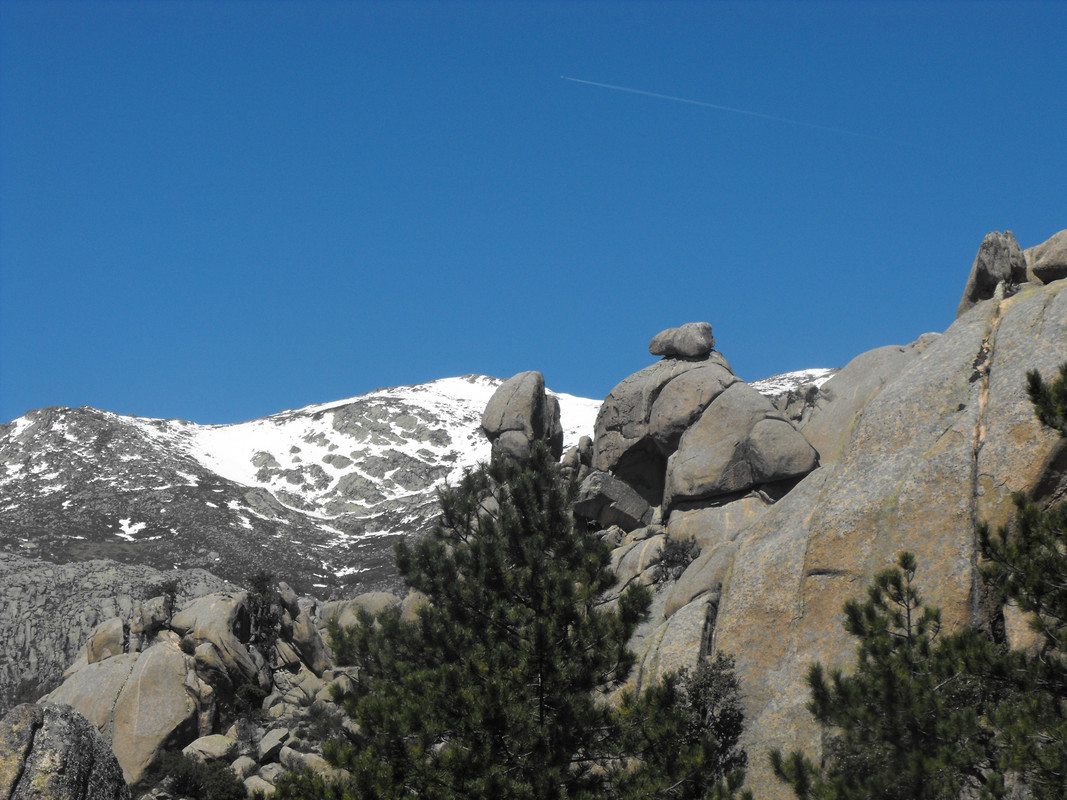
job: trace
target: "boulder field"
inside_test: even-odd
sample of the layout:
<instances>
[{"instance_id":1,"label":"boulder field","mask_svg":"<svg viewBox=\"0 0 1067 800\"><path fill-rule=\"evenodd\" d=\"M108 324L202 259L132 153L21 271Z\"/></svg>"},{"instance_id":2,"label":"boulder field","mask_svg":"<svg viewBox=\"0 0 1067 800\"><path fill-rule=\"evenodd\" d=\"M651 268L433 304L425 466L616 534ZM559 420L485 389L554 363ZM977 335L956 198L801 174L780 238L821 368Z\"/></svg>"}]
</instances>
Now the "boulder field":
<instances>
[{"instance_id":1,"label":"boulder field","mask_svg":"<svg viewBox=\"0 0 1067 800\"><path fill-rule=\"evenodd\" d=\"M283 583L274 601L277 637L270 644L256 638L252 604L246 591L220 591L198 597L175 610L164 595L141 602L130 613L105 620L93 630L59 686L36 706L17 706L0 725L0 741L22 742L27 725L35 724L24 709L65 709L66 731L92 730L94 747L111 756L118 785L152 790L149 797L169 797L156 770L165 751L180 751L206 762L224 759L249 788L272 792L277 777L289 769L311 768L330 776L334 771L322 758L322 743L333 734L358 739L359 729L344 719L336 704L336 692L351 687L347 671L336 667L319 630L333 616L343 624L354 622L360 609L373 613L397 606L405 614L420 600L414 594L404 603L393 595L375 591L350 600L321 603L313 598L300 598ZM0 787L5 773L31 773L73 757L74 749L50 748L51 756L24 757L12 767L0 759ZM84 800L113 795L88 793Z\"/></svg>"}]
</instances>

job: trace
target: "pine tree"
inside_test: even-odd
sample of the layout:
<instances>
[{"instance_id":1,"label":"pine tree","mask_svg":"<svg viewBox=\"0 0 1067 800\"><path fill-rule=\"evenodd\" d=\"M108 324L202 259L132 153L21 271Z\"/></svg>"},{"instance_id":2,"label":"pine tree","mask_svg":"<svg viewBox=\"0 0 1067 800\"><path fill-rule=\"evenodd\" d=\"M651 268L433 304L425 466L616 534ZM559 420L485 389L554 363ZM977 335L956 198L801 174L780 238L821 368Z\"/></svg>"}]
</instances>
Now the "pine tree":
<instances>
[{"instance_id":1,"label":"pine tree","mask_svg":"<svg viewBox=\"0 0 1067 800\"><path fill-rule=\"evenodd\" d=\"M826 730L824 759L819 766L798 750L787 757L777 750L771 753L771 765L778 778L792 787L799 800L876 800L956 799L964 788L994 796L1001 792L999 777L991 772L995 754L995 732L989 725L990 716L1008 688L1000 652L981 633L967 628L950 637L941 637L940 611L925 605L914 583L917 562L909 552L900 554L897 567L880 573L869 588L867 602L849 601L845 604L845 629L859 640L857 665L850 675L836 669L828 675L819 663L812 665L807 678L813 696L808 708Z\"/></svg>"},{"instance_id":2,"label":"pine tree","mask_svg":"<svg viewBox=\"0 0 1067 800\"><path fill-rule=\"evenodd\" d=\"M997 589L1000 602L1010 602L1029 614L1032 629L1039 635L1040 644L1036 653L1017 655L1023 661L1012 673L1020 690L1014 702L1004 704L997 717L1004 740L1000 768L1018 773L1038 800L1067 797L1067 609L1067 502L1043 508L1020 492L1012 497L1015 508L1013 525L1000 527L994 536L987 524L979 525L980 546L987 565L984 571L987 581ZM1040 421L1067 437L1067 362L1060 367L1058 379L1047 385L1037 370L1027 373L1027 391Z\"/></svg>"},{"instance_id":3,"label":"pine tree","mask_svg":"<svg viewBox=\"0 0 1067 800\"><path fill-rule=\"evenodd\" d=\"M397 547L397 565L407 584L428 597L415 622L404 621L396 612L363 617L353 629L331 625L328 632L340 661L359 666L355 692L342 700L347 713L360 725L363 742L328 749L327 759L351 773L352 779L334 782L304 774L281 781L276 798L444 799L481 797L549 800L553 798L730 797L741 781L733 741L720 748L732 778L718 786L720 746L711 733L679 749L678 742L693 722L694 692L674 677L648 695L625 697L617 710L603 699L627 678L635 659L625 645L651 602L647 587L627 588L613 612L599 609L599 599L614 583L608 546L591 532L575 529L569 510L570 497L546 448L535 446L526 464L502 460L467 475L458 487L441 495L442 519L432 534L412 547Z\"/></svg>"}]
</instances>

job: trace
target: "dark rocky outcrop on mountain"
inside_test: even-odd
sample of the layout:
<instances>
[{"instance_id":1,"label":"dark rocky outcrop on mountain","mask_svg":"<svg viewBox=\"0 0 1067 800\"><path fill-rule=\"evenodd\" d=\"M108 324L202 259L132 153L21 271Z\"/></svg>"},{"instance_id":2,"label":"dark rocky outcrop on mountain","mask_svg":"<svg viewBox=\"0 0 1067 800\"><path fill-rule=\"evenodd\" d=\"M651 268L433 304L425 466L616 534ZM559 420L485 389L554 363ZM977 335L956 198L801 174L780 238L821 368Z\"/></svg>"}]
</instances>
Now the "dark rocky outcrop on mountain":
<instances>
[{"instance_id":1,"label":"dark rocky outcrop on mountain","mask_svg":"<svg viewBox=\"0 0 1067 800\"><path fill-rule=\"evenodd\" d=\"M11 710L0 722L0 799L13 800L129 800L130 793L117 760L106 741L84 717L69 706L48 704L34 705L22 704Z\"/></svg>"}]
</instances>

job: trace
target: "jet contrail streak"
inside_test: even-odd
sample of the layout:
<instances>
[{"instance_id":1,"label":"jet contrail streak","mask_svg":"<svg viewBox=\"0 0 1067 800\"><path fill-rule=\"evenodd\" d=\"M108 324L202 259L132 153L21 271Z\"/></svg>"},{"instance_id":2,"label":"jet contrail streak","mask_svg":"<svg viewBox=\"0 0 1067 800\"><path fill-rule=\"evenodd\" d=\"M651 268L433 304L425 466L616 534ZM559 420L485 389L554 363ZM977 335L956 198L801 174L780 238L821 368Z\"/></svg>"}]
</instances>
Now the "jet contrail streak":
<instances>
[{"instance_id":1,"label":"jet contrail streak","mask_svg":"<svg viewBox=\"0 0 1067 800\"><path fill-rule=\"evenodd\" d=\"M561 75L561 79L592 86L636 94L693 105L771 120L777 122L837 133L868 138L878 138L843 129L779 117L749 110L734 108L702 101L621 86L597 82Z\"/></svg>"}]
</instances>

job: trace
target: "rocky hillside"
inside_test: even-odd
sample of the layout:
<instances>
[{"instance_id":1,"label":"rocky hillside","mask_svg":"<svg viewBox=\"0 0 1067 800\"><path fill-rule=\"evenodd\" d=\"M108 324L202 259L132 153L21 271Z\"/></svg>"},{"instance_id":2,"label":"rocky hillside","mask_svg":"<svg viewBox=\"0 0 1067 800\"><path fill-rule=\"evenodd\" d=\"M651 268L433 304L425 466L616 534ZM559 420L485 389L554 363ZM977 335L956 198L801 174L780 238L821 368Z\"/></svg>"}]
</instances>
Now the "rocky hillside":
<instances>
[{"instance_id":1,"label":"rocky hillside","mask_svg":"<svg viewBox=\"0 0 1067 800\"><path fill-rule=\"evenodd\" d=\"M202 568L239 583L258 569L285 564L286 577L297 589L324 596L396 585L391 563L393 542L400 536L425 532L433 522L438 487L489 456L489 443L480 429L481 412L501 381L483 376L468 376L413 386L379 390L357 398L285 412L241 424L205 426L182 421L126 417L91 408L45 408L0 426L0 550L59 563L101 558L127 564L145 564L159 570ZM599 402L556 394L568 446L590 432Z\"/></svg>"},{"instance_id":2,"label":"rocky hillside","mask_svg":"<svg viewBox=\"0 0 1067 800\"><path fill-rule=\"evenodd\" d=\"M1033 368L1051 376L1067 354L1067 230L1024 252L1010 233L990 233L979 248L954 322L945 332L860 354L841 370L783 378L759 386L739 380L716 347L709 323L691 323L657 334L648 349L658 360L620 382L599 407L590 437L563 436L558 411L537 372L494 383L470 410L471 441L519 458L539 438L561 454L563 467L582 480L574 514L614 546L612 562L623 586L638 580L654 587L652 616L632 642L640 661L630 681L638 687L720 650L735 656L745 704L750 786L760 798L787 798L788 792L770 776L764 753L771 747L817 754L822 736L806 710L808 664L848 667L856 646L841 626L841 607L905 549L916 554L921 591L950 628L966 625L987 629L1014 645L1026 642L1026 622L988 602L979 577L975 524L1006 522L1015 490L1047 505L1067 498L1067 443L1038 424L1025 393L1025 373ZM303 539L281 551L285 513L327 522L314 539L311 588L328 588L328 570L355 566L356 542L373 540L381 519L417 520L403 468L430 463L437 428L410 403L395 415L369 401L353 427L338 403L253 422L272 434L293 421L296 438L257 434L256 441L210 448L211 437L181 423L131 420L114 438L70 432L61 412L36 412L52 422L24 418L4 428L5 443L37 442L13 459L6 453L4 485L27 485L0 506L18 524L8 546L44 548L50 533L30 534L35 490L51 497L56 531L62 512L142 491L156 499L156 517L134 516L116 499L99 520L99 541L136 547L179 537L177 506L159 502L157 492L176 494L179 481L197 497L191 507L233 512L225 534L256 547L251 530L260 530L268 552L299 554ZM283 636L269 660L254 658L243 593L217 593L195 601L171 618L156 599L129 610L123 603L95 629L53 699L74 704L113 746L129 781L143 780L159 747L230 748L212 737L240 740L247 753L231 765L252 786L266 788L286 768L328 769L304 734L310 725L302 709L343 675L330 667L316 631L332 613L416 603L376 591L347 604L325 603L284 590ZM261 685L268 721L243 740L228 699L242 680ZM125 466L136 463L147 442L169 455L165 486L136 484ZM110 487L95 494L91 453L108 453ZM381 456L371 445L410 457L366 470L354 458ZM459 455L434 462L430 483L463 466ZM74 442L66 463L40 455L40 448ZM199 554L224 563L237 544ZM347 550L345 563L329 561L328 542ZM164 686L154 693L129 692L129 683ZM19 583L35 608L47 599ZM201 485L196 469L216 477ZM71 525L63 537L87 535ZM399 430L416 440L406 450Z\"/></svg>"},{"instance_id":3,"label":"rocky hillside","mask_svg":"<svg viewBox=\"0 0 1067 800\"><path fill-rule=\"evenodd\" d=\"M608 395L598 416L589 469L576 510L618 544L614 560L621 579L655 584L654 616L636 643L642 661L633 682L640 685L719 650L735 655L745 697L749 782L758 797L786 799L791 794L771 776L764 753L772 747L818 754L822 735L807 711L806 666L848 667L856 644L842 629L842 607L847 598L861 598L874 573L890 566L904 549L917 555L920 589L950 628L969 625L1003 633L1012 645L1026 642L1027 626L1014 615L1003 620L984 594L978 571L977 521L1003 524L1011 512L1010 495L1017 490L1046 505L1067 498L1067 444L1038 423L1025 391L1025 372L1035 368L1051 378L1067 353L1067 231L1024 252L1010 233L988 235L978 251L955 321L945 332L861 354L819 387L804 389L772 406L734 375L718 350L667 349L663 359L626 378ZM700 553L689 563L674 564L675 579L659 582L657 564L671 541L693 541ZM684 341L682 328L666 337Z\"/></svg>"},{"instance_id":4,"label":"rocky hillside","mask_svg":"<svg viewBox=\"0 0 1067 800\"><path fill-rule=\"evenodd\" d=\"M180 580L183 600L221 589L228 579L241 586L257 568L277 572L299 590L325 598L396 586L391 547L397 536L425 531L433 522L436 487L489 456L490 442L481 428L482 412L503 381L482 376L469 376L379 391L358 398L291 411L237 425L203 426L181 421L125 417L89 408L36 410L0 428L0 653L0 714L20 699L32 699L59 682L63 672L94 627L109 616L129 613L151 588L166 580ZM591 431L600 402L549 392L559 405L563 444L570 447ZM764 390L783 401L805 390L813 375L777 376Z\"/></svg>"}]
</instances>

